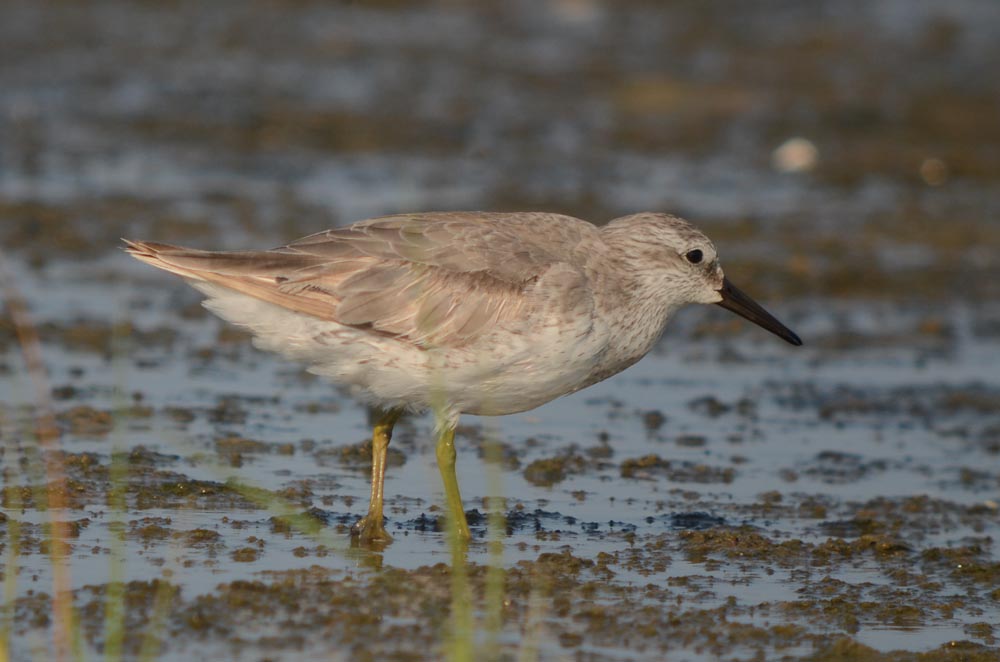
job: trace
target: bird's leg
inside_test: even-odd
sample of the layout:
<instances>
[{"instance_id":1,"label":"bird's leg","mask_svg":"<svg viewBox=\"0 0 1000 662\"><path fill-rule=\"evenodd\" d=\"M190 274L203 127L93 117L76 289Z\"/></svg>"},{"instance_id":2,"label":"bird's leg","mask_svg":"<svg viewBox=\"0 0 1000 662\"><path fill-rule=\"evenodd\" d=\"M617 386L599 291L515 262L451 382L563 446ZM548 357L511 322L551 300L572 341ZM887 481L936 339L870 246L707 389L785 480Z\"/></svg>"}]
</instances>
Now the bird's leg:
<instances>
[{"instance_id":1,"label":"bird's leg","mask_svg":"<svg viewBox=\"0 0 1000 662\"><path fill-rule=\"evenodd\" d=\"M387 451L393 428L403 412L399 410L390 410L380 413L374 424L372 439L372 480L370 501L368 513L352 527L352 536L364 543L377 542L389 542L393 539L385 530L383 522L384 483Z\"/></svg>"},{"instance_id":2,"label":"bird's leg","mask_svg":"<svg viewBox=\"0 0 1000 662\"><path fill-rule=\"evenodd\" d=\"M463 506L455 470L456 452L454 444L455 432L455 425L442 426L436 445L436 455L445 490L450 526L459 540L466 541L470 539L470 534Z\"/></svg>"}]
</instances>

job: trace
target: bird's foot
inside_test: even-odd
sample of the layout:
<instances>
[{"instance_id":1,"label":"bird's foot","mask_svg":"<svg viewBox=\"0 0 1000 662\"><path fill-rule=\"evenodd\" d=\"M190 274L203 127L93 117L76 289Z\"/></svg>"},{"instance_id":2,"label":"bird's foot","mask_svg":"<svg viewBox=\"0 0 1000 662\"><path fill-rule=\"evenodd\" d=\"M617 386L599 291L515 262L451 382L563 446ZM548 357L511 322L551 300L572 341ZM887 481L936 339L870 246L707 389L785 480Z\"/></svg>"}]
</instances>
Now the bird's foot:
<instances>
[{"instance_id":1,"label":"bird's foot","mask_svg":"<svg viewBox=\"0 0 1000 662\"><path fill-rule=\"evenodd\" d=\"M351 532L352 539L356 540L360 543L365 544L386 544L392 542L393 538L385 529L382 516L374 517L370 514L362 518L352 527Z\"/></svg>"}]
</instances>

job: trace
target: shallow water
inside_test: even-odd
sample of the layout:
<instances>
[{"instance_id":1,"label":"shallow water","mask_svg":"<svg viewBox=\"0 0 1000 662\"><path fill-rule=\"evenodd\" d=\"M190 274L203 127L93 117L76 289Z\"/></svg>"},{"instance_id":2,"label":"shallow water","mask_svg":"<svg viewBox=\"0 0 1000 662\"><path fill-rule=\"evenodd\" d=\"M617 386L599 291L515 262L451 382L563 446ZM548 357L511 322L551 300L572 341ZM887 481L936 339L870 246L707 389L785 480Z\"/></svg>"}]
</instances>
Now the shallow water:
<instances>
[{"instance_id":1,"label":"shallow water","mask_svg":"<svg viewBox=\"0 0 1000 662\"><path fill-rule=\"evenodd\" d=\"M124 657L431 659L461 649L454 613L470 613L480 657L563 659L896 659L911 652L932 659L993 659L1000 612L1000 564L994 544L1000 521L1000 383L996 380L1000 322L998 94L983 83L997 58L1000 15L992 2L828 4L758 14L726 3L562 2L477 5L291 3L135 4L7 3L0 9L0 215L5 297L25 300L46 369L41 398L8 315L0 323L0 411L4 628L12 659L46 659L61 620L49 597L65 569L83 654L96 656L115 643L104 622L119 582L125 582ZM642 209L670 209L697 221L718 244L729 275L807 340L794 349L715 308L683 310L651 356L611 380L524 414L494 419L463 417L457 461L466 507L482 516L497 496L506 520L499 555L477 515L466 566L470 604L452 579L455 559L436 523L442 498L427 416L405 420L396 435L386 484L388 528L397 540L383 551L351 549L347 531L367 506L367 413L340 391L267 354L199 308L197 293L117 251L120 235L228 248L276 245L305 233L379 213L455 208L553 210L600 220ZM819 158L811 170L783 173L771 156L796 135L812 140ZM55 486L65 509L41 508L45 460L55 457L69 479ZM54 446L39 449L35 419L50 408L59 430ZM72 522L67 540L53 540L52 521ZM490 567L502 568L500 598L491 593Z\"/></svg>"}]
</instances>

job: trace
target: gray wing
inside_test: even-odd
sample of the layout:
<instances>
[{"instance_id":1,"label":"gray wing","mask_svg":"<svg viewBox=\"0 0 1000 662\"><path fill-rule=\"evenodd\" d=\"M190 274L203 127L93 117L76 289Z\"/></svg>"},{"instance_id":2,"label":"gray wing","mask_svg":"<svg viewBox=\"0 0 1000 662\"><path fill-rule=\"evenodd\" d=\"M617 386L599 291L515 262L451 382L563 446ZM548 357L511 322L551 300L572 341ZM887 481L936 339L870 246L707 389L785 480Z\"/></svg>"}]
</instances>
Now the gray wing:
<instances>
[{"instance_id":1,"label":"gray wing","mask_svg":"<svg viewBox=\"0 0 1000 662\"><path fill-rule=\"evenodd\" d=\"M529 288L557 263L565 273L565 254L592 226L576 219L548 214L486 214L465 212L383 217L315 234L274 250L236 253L195 251L145 242L130 242L127 250L138 258L188 278L208 280L303 313L403 339L419 345L466 345L496 324L525 314ZM573 288L585 297L585 287Z\"/></svg>"}]
</instances>

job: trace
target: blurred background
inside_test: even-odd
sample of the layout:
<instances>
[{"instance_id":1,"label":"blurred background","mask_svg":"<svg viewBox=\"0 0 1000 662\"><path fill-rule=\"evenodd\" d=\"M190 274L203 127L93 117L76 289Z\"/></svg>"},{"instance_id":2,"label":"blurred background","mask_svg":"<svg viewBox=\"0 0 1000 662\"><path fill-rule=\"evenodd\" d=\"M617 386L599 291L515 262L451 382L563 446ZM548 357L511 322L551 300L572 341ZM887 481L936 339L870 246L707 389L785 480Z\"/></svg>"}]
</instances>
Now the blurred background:
<instances>
[{"instance_id":1,"label":"blurred background","mask_svg":"<svg viewBox=\"0 0 1000 662\"><path fill-rule=\"evenodd\" d=\"M303 654L411 658L421 646L439 653L453 596L436 565L451 561L433 524L439 499L428 420L404 422L394 443L387 512L397 542L376 559L332 553L367 498L366 413L347 398L274 357L253 351L244 335L206 315L195 292L120 253L120 236L210 248L262 248L375 215L433 210L544 210L598 222L644 210L676 213L697 223L717 244L728 275L801 335L807 344L796 351L712 306L680 313L655 354L619 378L531 413L487 423L471 417L460 432L460 463L470 510L496 492L482 442L490 434L502 443L501 493L511 495L503 561L509 593L494 628L512 656L526 631L545 654L652 659L678 649L690 659L851 659L896 649L929 655L996 655L1000 461L1000 2L993 0L764 0L328 1L314 0L2 0L0 9L0 455L5 487L0 525L6 600L0 634L15 659L45 659L60 648L58 628L73 629L44 594L73 587L84 649L185 655L237 650L289 660ZM278 499L318 519L335 537L318 541L267 518ZM76 537L58 547L37 487L47 481ZM125 604L120 579L148 582L128 587L129 625L101 635L105 611ZM352 621L360 603L407 621ZM550 571L563 603L533 593ZM289 605L302 603L330 620L302 623ZM232 487L232 474L267 496L263 503ZM243 594L241 579L259 581L261 608ZM322 578L260 573L321 567ZM369 582L388 581L402 596L372 593ZM70 574L61 578L54 550L65 549ZM611 609L595 626L592 599ZM286 608L277 634L268 610ZM362 574L383 564L403 575ZM475 599L483 574L471 569ZM473 564L490 560L473 547Z\"/></svg>"},{"instance_id":2,"label":"blurred background","mask_svg":"<svg viewBox=\"0 0 1000 662\"><path fill-rule=\"evenodd\" d=\"M117 238L125 234L229 247L277 244L301 234L390 212L451 209L548 210L574 214L597 222L641 210L668 210L697 221L721 244L725 263L754 279L767 297L845 295L892 299L971 298L996 294L1000 163L1000 89L995 75L1000 56L1000 6L990 0L842 2L664 2L579 0L464 2L41 2L8 0L0 9L0 233L6 249L33 259L92 259L114 254Z\"/></svg>"}]
</instances>

